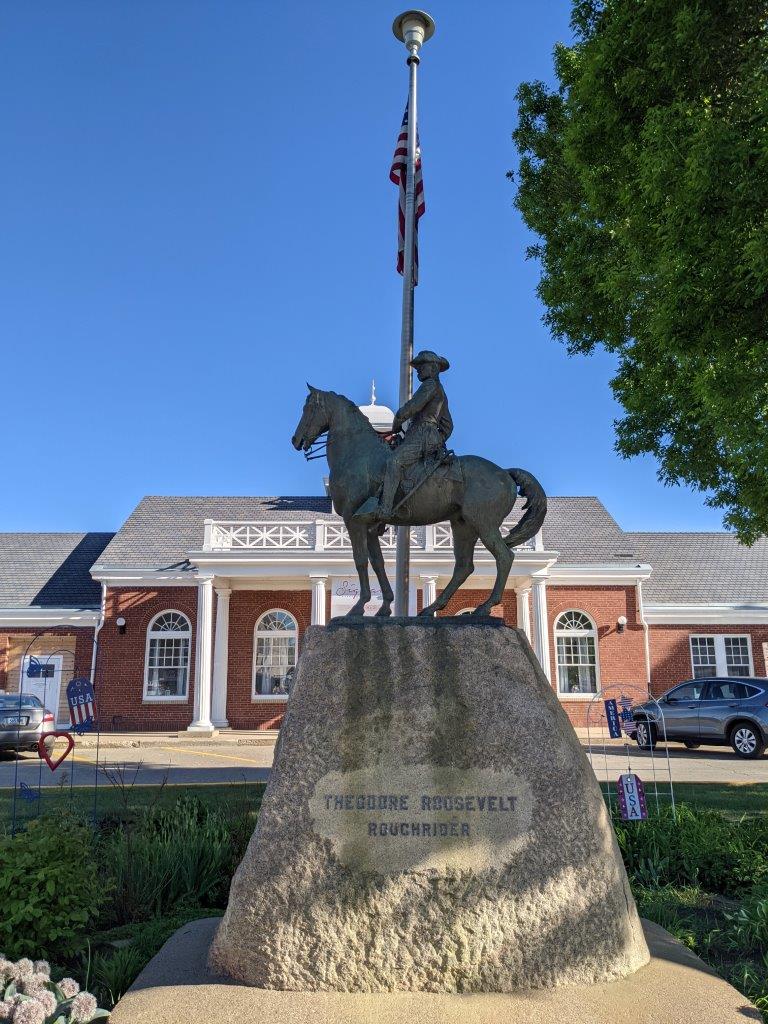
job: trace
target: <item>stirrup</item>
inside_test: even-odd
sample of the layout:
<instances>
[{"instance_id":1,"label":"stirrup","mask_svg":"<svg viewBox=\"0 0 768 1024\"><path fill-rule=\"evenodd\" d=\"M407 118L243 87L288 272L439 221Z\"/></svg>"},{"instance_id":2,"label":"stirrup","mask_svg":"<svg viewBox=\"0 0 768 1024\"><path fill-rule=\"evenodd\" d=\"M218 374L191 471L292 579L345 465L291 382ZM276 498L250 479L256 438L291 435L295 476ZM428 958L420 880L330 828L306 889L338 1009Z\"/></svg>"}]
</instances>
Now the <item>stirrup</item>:
<instances>
[{"instance_id":1,"label":"stirrup","mask_svg":"<svg viewBox=\"0 0 768 1024\"><path fill-rule=\"evenodd\" d=\"M352 518L357 521L369 525L375 525L383 522L380 512L379 500L374 495L363 503L354 514Z\"/></svg>"}]
</instances>

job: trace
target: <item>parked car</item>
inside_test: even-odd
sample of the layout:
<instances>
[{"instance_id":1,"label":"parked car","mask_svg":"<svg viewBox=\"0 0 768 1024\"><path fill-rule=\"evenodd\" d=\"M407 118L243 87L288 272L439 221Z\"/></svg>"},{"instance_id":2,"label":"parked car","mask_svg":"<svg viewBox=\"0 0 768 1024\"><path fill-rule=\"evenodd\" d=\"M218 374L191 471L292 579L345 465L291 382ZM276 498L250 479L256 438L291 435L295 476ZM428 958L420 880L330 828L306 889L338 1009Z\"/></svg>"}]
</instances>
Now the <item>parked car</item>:
<instances>
[{"instance_id":1,"label":"parked car","mask_svg":"<svg viewBox=\"0 0 768 1024\"><path fill-rule=\"evenodd\" d=\"M643 749L652 749L659 740L679 741L692 750L704 743L710 745L731 745L738 756L751 759L761 757L768 740L768 678L742 677L717 677L687 681L669 690L655 702L649 701L633 707L633 718L636 724L635 742Z\"/></svg>"},{"instance_id":2,"label":"parked car","mask_svg":"<svg viewBox=\"0 0 768 1024\"><path fill-rule=\"evenodd\" d=\"M10 694L2 693L0 697L0 750L38 750L38 741L43 733L52 732L55 728L55 717L34 694ZM53 747L53 738L45 744L49 754Z\"/></svg>"}]
</instances>

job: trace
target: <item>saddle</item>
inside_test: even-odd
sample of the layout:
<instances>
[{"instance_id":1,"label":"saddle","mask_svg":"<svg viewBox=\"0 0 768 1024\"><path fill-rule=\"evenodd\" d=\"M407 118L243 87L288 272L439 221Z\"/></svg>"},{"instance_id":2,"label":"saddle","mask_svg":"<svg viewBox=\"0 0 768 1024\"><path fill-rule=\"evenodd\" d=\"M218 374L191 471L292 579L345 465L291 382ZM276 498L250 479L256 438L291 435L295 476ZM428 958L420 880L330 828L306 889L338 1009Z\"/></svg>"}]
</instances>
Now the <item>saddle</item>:
<instances>
[{"instance_id":1,"label":"saddle","mask_svg":"<svg viewBox=\"0 0 768 1024\"><path fill-rule=\"evenodd\" d=\"M406 469L401 478L401 482L395 496L394 507L400 506L399 512L406 516L410 515L409 497L416 491L429 479L430 482L462 482L463 476L460 463L454 452L444 449L428 456L420 462Z\"/></svg>"},{"instance_id":2,"label":"saddle","mask_svg":"<svg viewBox=\"0 0 768 1024\"><path fill-rule=\"evenodd\" d=\"M454 453L445 449L428 456L424 460L407 468L402 474L401 483L396 500L408 494L418 485L428 477L446 482L461 482L462 478L461 467L457 457Z\"/></svg>"}]
</instances>

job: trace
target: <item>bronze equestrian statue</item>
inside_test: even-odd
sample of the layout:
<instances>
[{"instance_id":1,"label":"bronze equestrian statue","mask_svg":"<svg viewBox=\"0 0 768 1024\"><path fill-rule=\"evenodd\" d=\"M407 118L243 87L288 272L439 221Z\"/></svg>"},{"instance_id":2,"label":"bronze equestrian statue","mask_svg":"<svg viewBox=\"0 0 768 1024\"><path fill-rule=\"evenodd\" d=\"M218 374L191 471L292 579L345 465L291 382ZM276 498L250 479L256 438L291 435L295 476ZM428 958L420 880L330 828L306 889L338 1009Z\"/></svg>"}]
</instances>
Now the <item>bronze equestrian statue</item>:
<instances>
[{"instance_id":1,"label":"bronze equestrian statue","mask_svg":"<svg viewBox=\"0 0 768 1024\"><path fill-rule=\"evenodd\" d=\"M471 614L485 617L501 600L514 558L513 548L534 537L544 521L547 508L546 496L535 476L522 469L504 469L478 456L451 457L444 447L453 427L439 373L448 369L448 361L427 350L413 359L421 384L414 397L396 412L392 433L398 433L406 420L412 421L403 438L393 447L379 435L354 403L346 397L308 385L309 393L291 443L306 453L327 432L327 459L330 471L329 488L334 507L342 517L349 534L360 585L360 596L347 615L362 615L371 595L367 565L371 565L381 586L382 604L377 616L389 616L394 595L386 573L379 537L386 523L413 526L450 521L453 533L455 567L451 580L434 602L419 613L426 617L444 608L453 594L472 575L475 544L479 538L496 560L496 580L489 598ZM499 529L512 509L519 494L526 500L523 516L505 537ZM395 503L398 485L405 483L406 496Z\"/></svg>"}]
</instances>

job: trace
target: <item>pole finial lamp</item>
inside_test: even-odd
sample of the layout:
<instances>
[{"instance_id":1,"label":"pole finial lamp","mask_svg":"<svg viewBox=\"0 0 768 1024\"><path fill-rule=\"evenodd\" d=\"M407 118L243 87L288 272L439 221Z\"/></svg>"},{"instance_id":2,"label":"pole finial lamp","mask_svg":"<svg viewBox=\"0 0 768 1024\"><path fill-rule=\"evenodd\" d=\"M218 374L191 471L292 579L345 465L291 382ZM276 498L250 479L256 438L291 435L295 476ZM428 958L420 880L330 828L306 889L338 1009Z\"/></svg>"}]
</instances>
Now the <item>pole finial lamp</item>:
<instances>
[{"instance_id":1,"label":"pole finial lamp","mask_svg":"<svg viewBox=\"0 0 768 1024\"><path fill-rule=\"evenodd\" d=\"M411 55L416 55L424 42L433 36L435 29L435 22L426 12L418 10L409 10L396 17L393 23L393 32L396 37L403 42Z\"/></svg>"}]
</instances>

